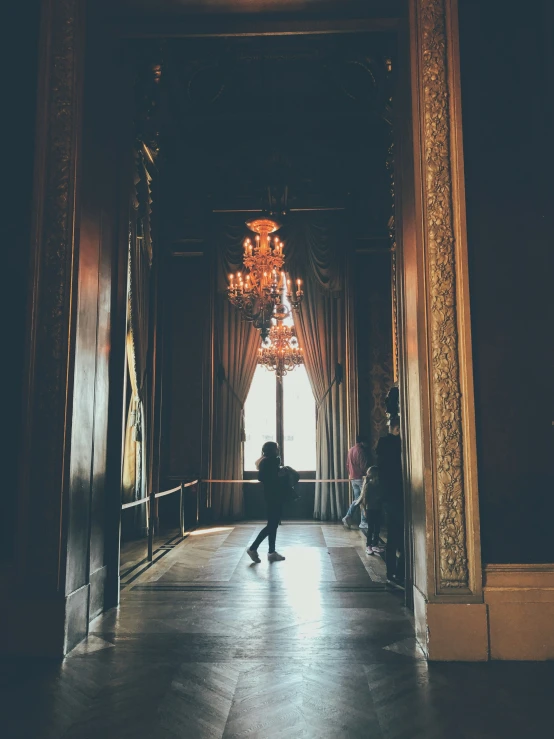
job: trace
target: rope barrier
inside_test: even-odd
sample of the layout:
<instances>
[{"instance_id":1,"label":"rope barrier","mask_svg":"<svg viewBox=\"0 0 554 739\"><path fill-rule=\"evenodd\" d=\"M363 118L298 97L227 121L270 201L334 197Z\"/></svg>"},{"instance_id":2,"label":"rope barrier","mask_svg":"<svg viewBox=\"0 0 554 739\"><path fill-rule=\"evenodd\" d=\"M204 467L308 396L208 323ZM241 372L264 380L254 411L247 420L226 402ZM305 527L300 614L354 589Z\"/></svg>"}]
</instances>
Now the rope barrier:
<instances>
[{"instance_id":1,"label":"rope barrier","mask_svg":"<svg viewBox=\"0 0 554 739\"><path fill-rule=\"evenodd\" d=\"M121 506L122 510L126 509L143 504L148 502L148 498L143 498L138 500L126 503Z\"/></svg>"},{"instance_id":2,"label":"rope barrier","mask_svg":"<svg viewBox=\"0 0 554 739\"><path fill-rule=\"evenodd\" d=\"M181 487L184 488L190 487L199 483L201 481L197 479L193 481L176 486L175 488L157 493L154 495L155 499L180 491ZM146 497L128 503L122 504L121 509L126 509L143 504L148 503L150 495Z\"/></svg>"},{"instance_id":3,"label":"rope barrier","mask_svg":"<svg viewBox=\"0 0 554 739\"><path fill-rule=\"evenodd\" d=\"M170 490L165 491L161 492L155 494L155 498L157 499L166 495L179 491L182 487L183 489L197 484L199 483L199 479L191 482L180 485Z\"/></svg>"},{"instance_id":4,"label":"rope barrier","mask_svg":"<svg viewBox=\"0 0 554 739\"><path fill-rule=\"evenodd\" d=\"M170 490L160 492L155 494L154 497L157 499L164 496L171 494L180 490L181 486L180 485Z\"/></svg>"},{"instance_id":5,"label":"rope barrier","mask_svg":"<svg viewBox=\"0 0 554 739\"><path fill-rule=\"evenodd\" d=\"M175 487L175 488L165 491L160 492L155 494L155 498L157 499L164 496L181 490L181 488L186 488L197 484L201 481L198 479Z\"/></svg>"},{"instance_id":6,"label":"rope barrier","mask_svg":"<svg viewBox=\"0 0 554 739\"><path fill-rule=\"evenodd\" d=\"M212 479L210 480L202 480L203 483L231 483L256 484L260 484L260 481L256 480L224 480ZM296 484L301 483L314 483L318 482L322 483L335 482L350 482L350 479L299 479Z\"/></svg>"},{"instance_id":7,"label":"rope barrier","mask_svg":"<svg viewBox=\"0 0 554 739\"><path fill-rule=\"evenodd\" d=\"M199 484L200 482L214 484L262 484L257 480L250 480L240 479L232 480L214 479L200 480L199 479L177 486L174 488L154 494L154 498L158 499L165 496L179 491L184 488ZM299 479L296 484L301 483L349 483L350 479ZM148 503L150 496L134 501L122 504L121 508L122 510Z\"/></svg>"}]
</instances>

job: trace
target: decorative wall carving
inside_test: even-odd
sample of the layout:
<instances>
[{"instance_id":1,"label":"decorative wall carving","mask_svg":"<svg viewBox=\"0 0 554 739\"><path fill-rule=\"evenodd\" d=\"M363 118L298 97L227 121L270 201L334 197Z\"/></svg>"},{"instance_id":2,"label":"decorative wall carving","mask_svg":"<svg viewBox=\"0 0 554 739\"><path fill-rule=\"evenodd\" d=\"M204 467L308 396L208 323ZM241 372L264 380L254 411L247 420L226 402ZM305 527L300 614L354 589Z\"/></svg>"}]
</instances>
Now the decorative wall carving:
<instances>
[{"instance_id":1,"label":"decorative wall carving","mask_svg":"<svg viewBox=\"0 0 554 739\"><path fill-rule=\"evenodd\" d=\"M65 371L62 365L66 357L68 326L67 305L69 298L74 199L73 194L74 179L75 71L76 0L62 0L54 4L54 16L52 20L50 80L46 103L47 127L46 153L43 183L44 189L44 199L42 227L39 237L40 261L40 291L39 302L41 319L37 333L37 354L41 357L49 356L50 380L44 384L49 388L49 393L41 393L42 403L56 402L61 383L65 381Z\"/></svg>"},{"instance_id":2,"label":"decorative wall carving","mask_svg":"<svg viewBox=\"0 0 554 739\"><path fill-rule=\"evenodd\" d=\"M433 430L435 438L435 482L438 495L438 547L441 589L467 588L469 581L466 540L462 446L461 392L456 311L456 283L450 139L450 107L447 72L447 45L445 0L419 0L419 39L421 58L422 81L425 208L429 287L432 369Z\"/></svg>"},{"instance_id":3,"label":"decorative wall carving","mask_svg":"<svg viewBox=\"0 0 554 739\"><path fill-rule=\"evenodd\" d=\"M34 462L28 473L26 495L33 496L33 490L39 490L43 503L25 522L41 556L27 563L30 568L50 567L49 578L58 577L50 563L58 560L60 512L60 491L63 487L64 465L64 450L69 352L72 319L70 309L74 268L76 162L80 124L81 91L80 62L82 52L80 6L79 0L57 0L49 4L49 12L43 22L48 27L42 32L49 36L46 69L40 82L42 93L37 112L40 138L34 200L39 204L35 214L34 272L33 279L33 345L30 358L29 377L27 445L26 453ZM40 505L37 498L33 498L33 506Z\"/></svg>"},{"instance_id":4,"label":"decorative wall carving","mask_svg":"<svg viewBox=\"0 0 554 739\"><path fill-rule=\"evenodd\" d=\"M370 382L371 394L370 435L370 445L374 460L376 460L376 449L379 438L387 433L387 416L385 400L393 381L392 365L391 324L387 321L390 308L384 306L383 301L372 301L370 308L369 342L371 347L370 354Z\"/></svg>"},{"instance_id":5,"label":"decorative wall carving","mask_svg":"<svg viewBox=\"0 0 554 739\"><path fill-rule=\"evenodd\" d=\"M391 251L391 283L392 305L392 341L393 361L392 382L398 383L399 352L398 339L398 305L397 282L397 255L395 205L395 160L394 141L391 141L388 150L386 166L389 172L390 182L391 215L388 223L389 239ZM394 134L391 128L391 137Z\"/></svg>"}]
</instances>

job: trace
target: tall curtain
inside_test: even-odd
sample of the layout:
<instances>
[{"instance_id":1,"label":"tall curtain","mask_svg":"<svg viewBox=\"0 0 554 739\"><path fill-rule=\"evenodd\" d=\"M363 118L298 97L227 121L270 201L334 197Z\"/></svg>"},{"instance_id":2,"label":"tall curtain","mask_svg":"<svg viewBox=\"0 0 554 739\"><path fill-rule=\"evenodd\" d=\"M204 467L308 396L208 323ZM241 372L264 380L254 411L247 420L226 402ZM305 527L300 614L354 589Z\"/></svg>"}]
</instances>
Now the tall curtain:
<instances>
[{"instance_id":1,"label":"tall curtain","mask_svg":"<svg viewBox=\"0 0 554 739\"><path fill-rule=\"evenodd\" d=\"M135 183L136 193L135 210L129 232L127 306L127 330L126 345L127 361L131 391L124 445L122 494L123 502L128 502L147 496L146 451L146 435L144 407L149 334L149 308L150 280L152 261L152 245L150 231L150 178L140 155L137 159Z\"/></svg>"},{"instance_id":2,"label":"tall curtain","mask_svg":"<svg viewBox=\"0 0 554 739\"><path fill-rule=\"evenodd\" d=\"M228 273L242 269L242 244L246 230L243 225L239 227L228 227L216 233L217 261L217 284L215 314L215 334L217 366L215 396L215 421L212 470L215 479L243 479L243 462L242 455L244 435L243 410L256 368L258 349L260 345L260 334L250 323L242 320L240 313L229 302L226 293ZM243 516L243 489L241 484L215 484L212 497L214 516L219 519L237 519ZM273 397L267 402L275 402Z\"/></svg>"},{"instance_id":3,"label":"tall curtain","mask_svg":"<svg viewBox=\"0 0 554 739\"><path fill-rule=\"evenodd\" d=\"M345 233L341 221L334 217L320 217L317 221L307 222L304 216L290 222L284 235L287 258L286 267L293 277L301 276L304 280L304 298L300 311L294 316L299 342L304 351L305 366L316 402L316 479L343 479L347 477L346 460L348 446L345 383L335 383L329 391L335 377L337 362L345 366L346 350L346 272L344 268L345 250L341 241ZM348 483L316 483L314 510L314 518L321 520L337 520L342 517L348 497Z\"/></svg>"}]
</instances>

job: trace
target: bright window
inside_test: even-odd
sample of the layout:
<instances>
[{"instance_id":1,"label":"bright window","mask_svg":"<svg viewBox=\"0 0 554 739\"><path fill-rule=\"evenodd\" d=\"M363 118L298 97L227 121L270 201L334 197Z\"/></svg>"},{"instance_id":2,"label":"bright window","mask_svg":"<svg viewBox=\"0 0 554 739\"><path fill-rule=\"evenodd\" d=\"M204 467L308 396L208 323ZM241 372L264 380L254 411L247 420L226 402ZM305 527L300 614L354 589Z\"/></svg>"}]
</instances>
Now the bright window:
<instances>
[{"instance_id":1,"label":"bright window","mask_svg":"<svg viewBox=\"0 0 554 739\"><path fill-rule=\"evenodd\" d=\"M298 470L316 470L316 439L315 402L305 367L299 366L283 378L283 417L285 463Z\"/></svg>"},{"instance_id":2,"label":"bright window","mask_svg":"<svg viewBox=\"0 0 554 739\"><path fill-rule=\"evenodd\" d=\"M315 402L304 365L298 367L283 378L283 404L280 409L277 404L277 379L274 373L259 365L256 369L245 407L245 430L244 463L245 470L251 471L255 470L255 461L260 457L262 445L267 441L277 441L277 423L278 413L282 413L283 435L282 450L283 462L298 470L307 471L316 470Z\"/></svg>"},{"instance_id":3,"label":"bright window","mask_svg":"<svg viewBox=\"0 0 554 739\"><path fill-rule=\"evenodd\" d=\"M255 470L255 461L260 457L262 445L267 441L276 441L276 390L275 375L261 366L257 366L244 409L245 420L244 466L246 470Z\"/></svg>"},{"instance_id":4,"label":"bright window","mask_svg":"<svg viewBox=\"0 0 554 739\"><path fill-rule=\"evenodd\" d=\"M301 365L282 378L283 388L283 402L281 406L278 401L276 374L262 366L257 366L245 406L245 425L244 470L255 471L255 461L260 457L262 445L267 441L279 441L277 437L277 427L279 420L283 431L283 438L281 442L281 454L283 463L301 471L316 471L316 411L315 402L305 367ZM283 325L294 326L292 312L283 321ZM291 308L284 290L281 299L291 312Z\"/></svg>"}]
</instances>

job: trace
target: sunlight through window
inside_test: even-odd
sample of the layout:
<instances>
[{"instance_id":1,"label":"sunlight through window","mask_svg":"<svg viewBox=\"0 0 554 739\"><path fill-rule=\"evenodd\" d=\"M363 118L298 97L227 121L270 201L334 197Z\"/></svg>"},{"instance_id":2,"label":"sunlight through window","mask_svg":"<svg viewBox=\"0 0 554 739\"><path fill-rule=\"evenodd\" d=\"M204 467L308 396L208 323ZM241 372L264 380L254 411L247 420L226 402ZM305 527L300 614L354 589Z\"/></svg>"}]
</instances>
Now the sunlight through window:
<instances>
[{"instance_id":1,"label":"sunlight through window","mask_svg":"<svg viewBox=\"0 0 554 739\"><path fill-rule=\"evenodd\" d=\"M305 367L301 365L283 378L283 399L285 463L298 470L316 470L316 439L315 402Z\"/></svg>"},{"instance_id":2,"label":"sunlight through window","mask_svg":"<svg viewBox=\"0 0 554 739\"><path fill-rule=\"evenodd\" d=\"M316 445L315 402L305 368L301 365L283 378L283 407L280 411L283 415L283 455L284 463L298 470L309 471L316 469ZM262 445L267 441L277 441L277 409L276 379L275 374L260 366L256 370L245 406L244 470L255 471L255 461L260 457Z\"/></svg>"},{"instance_id":3,"label":"sunlight through window","mask_svg":"<svg viewBox=\"0 0 554 739\"><path fill-rule=\"evenodd\" d=\"M276 374L262 366L257 366L244 409L245 422L244 470L255 471L255 461L259 458L263 444L267 441L277 441L277 427L279 420L283 430L282 451L283 463L298 470L311 471L316 469L316 413L315 402L305 367L301 365L283 377L283 404L279 406L278 399ZM283 325L294 326L292 310L283 321ZM281 300L291 310L285 291Z\"/></svg>"},{"instance_id":4,"label":"sunlight through window","mask_svg":"<svg viewBox=\"0 0 554 739\"><path fill-rule=\"evenodd\" d=\"M257 366L244 409L245 419L244 466L245 470L255 470L255 461L260 457L262 445L267 441L276 441L276 381L274 373L268 371L263 366Z\"/></svg>"}]
</instances>

